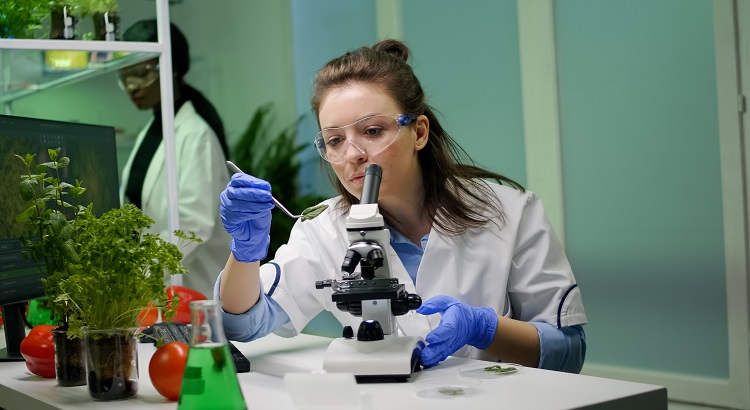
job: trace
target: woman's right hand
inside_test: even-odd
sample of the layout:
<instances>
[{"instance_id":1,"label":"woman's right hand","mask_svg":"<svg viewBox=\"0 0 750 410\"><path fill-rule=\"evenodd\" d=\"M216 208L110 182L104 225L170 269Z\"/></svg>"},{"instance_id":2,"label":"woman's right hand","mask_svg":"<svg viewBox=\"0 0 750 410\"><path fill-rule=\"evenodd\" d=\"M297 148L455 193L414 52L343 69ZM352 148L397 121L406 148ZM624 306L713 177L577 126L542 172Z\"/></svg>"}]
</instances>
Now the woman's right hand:
<instances>
[{"instance_id":1,"label":"woman's right hand","mask_svg":"<svg viewBox=\"0 0 750 410\"><path fill-rule=\"evenodd\" d=\"M244 173L235 173L220 196L220 215L225 229L233 238L231 245L231 250L236 260L243 262L253 262L262 260L267 254L270 239L271 211L274 206L271 193L271 187L268 182Z\"/></svg>"}]
</instances>

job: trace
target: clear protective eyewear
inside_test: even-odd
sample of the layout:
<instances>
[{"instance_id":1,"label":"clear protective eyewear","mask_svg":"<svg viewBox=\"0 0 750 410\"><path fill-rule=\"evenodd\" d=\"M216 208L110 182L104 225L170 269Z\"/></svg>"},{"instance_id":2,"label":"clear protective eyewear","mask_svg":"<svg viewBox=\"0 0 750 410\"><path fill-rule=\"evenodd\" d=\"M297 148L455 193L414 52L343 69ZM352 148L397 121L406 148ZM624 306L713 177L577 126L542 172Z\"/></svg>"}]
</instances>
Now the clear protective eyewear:
<instances>
[{"instance_id":1,"label":"clear protective eyewear","mask_svg":"<svg viewBox=\"0 0 750 410\"><path fill-rule=\"evenodd\" d=\"M118 86L124 91L129 92L146 88L156 82L159 77L159 66L152 64L145 64L123 70L118 77Z\"/></svg>"},{"instance_id":2,"label":"clear protective eyewear","mask_svg":"<svg viewBox=\"0 0 750 410\"><path fill-rule=\"evenodd\" d=\"M314 143L321 157L327 161L333 163L343 162L350 145L362 154L375 155L389 147L397 138L401 128L415 122L416 116L409 114L399 114L391 115L379 114L364 117L350 124L339 127L324 128L315 135ZM353 130L347 136L347 129Z\"/></svg>"}]
</instances>

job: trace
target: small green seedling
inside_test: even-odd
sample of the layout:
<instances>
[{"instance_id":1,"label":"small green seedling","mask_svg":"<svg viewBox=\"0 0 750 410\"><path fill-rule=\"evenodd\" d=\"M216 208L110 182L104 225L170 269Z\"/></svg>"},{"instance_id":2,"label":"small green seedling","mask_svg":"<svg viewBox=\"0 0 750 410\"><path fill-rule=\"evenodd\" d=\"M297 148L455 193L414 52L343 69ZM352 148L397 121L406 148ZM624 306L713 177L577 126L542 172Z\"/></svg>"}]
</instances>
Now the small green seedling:
<instances>
[{"instance_id":1,"label":"small green seedling","mask_svg":"<svg viewBox=\"0 0 750 410\"><path fill-rule=\"evenodd\" d=\"M309 207L303 210L301 214L302 221L311 220L319 215L328 208L328 204L320 204L315 206Z\"/></svg>"}]
</instances>

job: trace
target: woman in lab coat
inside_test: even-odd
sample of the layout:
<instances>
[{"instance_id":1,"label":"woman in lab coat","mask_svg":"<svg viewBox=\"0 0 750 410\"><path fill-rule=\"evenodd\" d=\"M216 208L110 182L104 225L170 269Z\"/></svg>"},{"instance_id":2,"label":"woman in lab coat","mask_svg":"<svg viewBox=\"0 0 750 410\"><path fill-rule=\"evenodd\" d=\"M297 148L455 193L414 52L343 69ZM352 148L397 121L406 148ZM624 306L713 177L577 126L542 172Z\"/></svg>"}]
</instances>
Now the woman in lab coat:
<instances>
[{"instance_id":1,"label":"woman in lab coat","mask_svg":"<svg viewBox=\"0 0 750 410\"><path fill-rule=\"evenodd\" d=\"M402 42L390 40L358 49L328 62L317 74L312 105L321 129L314 140L321 156L331 164L340 196L327 200L328 209L312 220L297 222L286 245L280 248L272 261L260 267L259 262L266 256L272 205L270 184L247 174L235 174L221 196L220 211L225 228L232 235L231 254L213 292L222 300L226 333L230 339L248 341L273 331L283 336L294 335L324 308L330 311L344 325L356 327L361 319L336 308L329 289L315 290L315 281L341 277L340 269L348 244L344 222L350 205L357 203L362 189L364 168L374 162L383 168L378 204L391 233L391 245L387 250L392 276L425 301L420 309L396 318L400 333L425 337L427 345L421 352L422 363L429 368L451 355L519 363L523 365L579 372L585 356L585 335L581 326L587 321L580 292L563 249L547 221L540 199L508 178L476 167L460 164L461 150L441 126L424 98L424 93L407 60L410 52Z\"/></svg>"},{"instance_id":2,"label":"woman in lab coat","mask_svg":"<svg viewBox=\"0 0 750 410\"><path fill-rule=\"evenodd\" d=\"M216 276L226 260L226 247L230 240L222 226L218 214L218 197L228 179L225 163L227 150L222 123L215 109L202 94L184 82L183 78L189 68L190 59L187 40L175 25L171 25L171 36L175 102L174 107L175 144L178 174L177 186L179 203L180 230L195 233L203 242L180 245L184 256L183 262L189 271L182 284L210 297ZM120 70L120 83L135 105L142 110L153 109L154 116L140 133L123 171L120 193L122 202L127 200L139 207L155 221L150 230L161 235L165 239L169 239L167 191L165 175L165 149L162 137L158 59L154 59ZM156 20L145 20L136 23L123 34L126 41L157 41Z\"/></svg>"}]
</instances>

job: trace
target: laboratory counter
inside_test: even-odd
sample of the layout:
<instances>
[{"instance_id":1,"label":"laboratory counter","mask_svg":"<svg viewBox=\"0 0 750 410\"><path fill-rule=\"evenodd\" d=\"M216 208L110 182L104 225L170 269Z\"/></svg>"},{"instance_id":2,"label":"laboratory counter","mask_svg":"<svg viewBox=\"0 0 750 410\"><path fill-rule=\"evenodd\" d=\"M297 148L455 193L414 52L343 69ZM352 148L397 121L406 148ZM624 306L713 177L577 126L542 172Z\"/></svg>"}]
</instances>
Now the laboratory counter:
<instances>
[{"instance_id":1,"label":"laboratory counter","mask_svg":"<svg viewBox=\"0 0 750 410\"><path fill-rule=\"evenodd\" d=\"M419 372L407 383L367 384L354 384L353 378L321 374L324 352L331 339L303 334L293 338L282 338L272 334L256 341L234 344L251 360L251 372L237 374L248 409L334 409L339 408L371 410L382 409L436 410L445 409L612 409L667 409L667 395L665 387L531 368L519 367L516 373L494 377L481 371L495 363L452 357L434 368ZM63 409L159 409L176 408L177 403L168 401L156 392L149 379L148 364L155 349L152 344L138 344L139 380L137 397L120 401L96 402L90 397L86 386L58 387L55 379L44 379L30 373L23 362L0 362L0 407L8 410Z\"/></svg>"}]
</instances>

